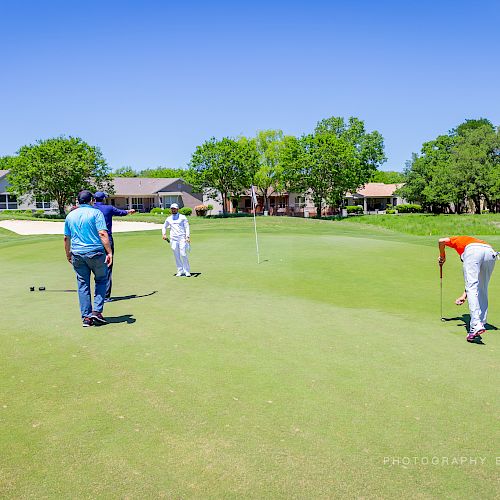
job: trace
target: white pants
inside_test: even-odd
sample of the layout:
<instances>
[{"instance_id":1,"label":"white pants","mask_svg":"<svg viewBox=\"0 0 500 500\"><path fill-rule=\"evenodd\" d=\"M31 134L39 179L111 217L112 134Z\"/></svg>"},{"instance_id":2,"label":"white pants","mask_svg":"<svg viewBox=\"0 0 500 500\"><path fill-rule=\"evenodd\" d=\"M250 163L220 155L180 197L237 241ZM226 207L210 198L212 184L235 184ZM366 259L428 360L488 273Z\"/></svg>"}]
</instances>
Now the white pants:
<instances>
[{"instance_id":1,"label":"white pants","mask_svg":"<svg viewBox=\"0 0 500 500\"><path fill-rule=\"evenodd\" d=\"M470 313L470 333L476 333L485 328L485 324L487 320L488 304L488 284L495 265L497 254L491 247L483 244L468 244L462 256L465 286L466 290Z\"/></svg>"},{"instance_id":2,"label":"white pants","mask_svg":"<svg viewBox=\"0 0 500 500\"><path fill-rule=\"evenodd\" d=\"M175 259L178 272L185 273L190 272L190 267L188 258L186 248L187 243L185 238L180 238L178 239L171 239L171 247L174 254Z\"/></svg>"}]
</instances>

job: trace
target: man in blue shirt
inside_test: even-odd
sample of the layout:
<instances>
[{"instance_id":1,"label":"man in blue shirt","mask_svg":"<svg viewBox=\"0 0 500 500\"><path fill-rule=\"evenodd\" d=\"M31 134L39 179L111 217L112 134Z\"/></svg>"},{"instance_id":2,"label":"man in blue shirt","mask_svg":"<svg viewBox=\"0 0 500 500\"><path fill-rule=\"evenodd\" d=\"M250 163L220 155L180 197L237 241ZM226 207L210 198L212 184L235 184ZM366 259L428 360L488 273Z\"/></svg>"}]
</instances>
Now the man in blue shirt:
<instances>
[{"instance_id":1,"label":"man in blue shirt","mask_svg":"<svg viewBox=\"0 0 500 500\"><path fill-rule=\"evenodd\" d=\"M102 315L107 279L107 266L111 266L113 258L108 236L106 224L103 214L92 206L93 197L89 191L85 190L78 194L79 208L69 213L65 219L64 236L64 241L67 260L72 264L77 277L78 293L83 326L88 327L94 324L106 324L107 322ZM91 272L93 273L95 282L94 306L92 309L92 301L90 283Z\"/></svg>"},{"instance_id":2,"label":"man in blue shirt","mask_svg":"<svg viewBox=\"0 0 500 500\"><path fill-rule=\"evenodd\" d=\"M135 213L135 209L127 210L121 210L111 205L107 205L103 202L107 197L106 193L99 191L94 194L95 201L94 206L103 213L106 223L108 235L113 256L114 258L114 241L112 235L112 220L113 216L124 216ZM113 263L108 268L107 284L105 302L111 302L112 278L112 273Z\"/></svg>"}]
</instances>

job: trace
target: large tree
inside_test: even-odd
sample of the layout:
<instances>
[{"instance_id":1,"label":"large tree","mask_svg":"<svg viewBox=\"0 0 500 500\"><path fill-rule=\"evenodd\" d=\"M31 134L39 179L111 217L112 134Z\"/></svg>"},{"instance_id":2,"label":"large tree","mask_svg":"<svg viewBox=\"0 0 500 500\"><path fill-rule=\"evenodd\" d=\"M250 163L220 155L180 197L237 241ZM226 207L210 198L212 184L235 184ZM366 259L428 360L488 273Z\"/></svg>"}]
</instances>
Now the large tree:
<instances>
[{"instance_id":1,"label":"large tree","mask_svg":"<svg viewBox=\"0 0 500 500\"><path fill-rule=\"evenodd\" d=\"M34 144L21 147L15 159L12 163L8 177L11 191L21 196L32 196L57 201L60 214L64 214L65 206L73 203L78 192L84 189L88 189L92 191L100 189L112 192L110 171L99 148L88 144L79 138L71 137L58 137L45 140L40 140Z\"/></svg>"},{"instance_id":2,"label":"large tree","mask_svg":"<svg viewBox=\"0 0 500 500\"><path fill-rule=\"evenodd\" d=\"M419 201L428 211L441 212L448 209L460 212L468 206L475 212L479 213L481 209L481 202L485 200L491 209L497 209L499 200L500 140L499 131L487 120L482 118L477 120L467 120L445 135L440 135L436 139L424 143L419 155L414 154L406 169L406 184L400 191L401 195L411 201Z\"/></svg>"},{"instance_id":3,"label":"large tree","mask_svg":"<svg viewBox=\"0 0 500 500\"><path fill-rule=\"evenodd\" d=\"M316 209L317 215L321 217L322 209L325 203L331 206L339 206L346 192L350 190L355 190L359 185L359 172L360 166L352 144L332 134L309 134L295 140L287 140L286 149L283 153L284 177L289 190L310 194Z\"/></svg>"},{"instance_id":4,"label":"large tree","mask_svg":"<svg viewBox=\"0 0 500 500\"><path fill-rule=\"evenodd\" d=\"M464 198L473 201L473 208L475 213L481 213L481 201L485 200L490 206L496 207L497 203L500 198L498 191L498 171L500 167L500 154L499 131L494 128L491 123L486 120L477 121L471 127L469 122L457 128L456 144L453 149L451 159L451 166L455 173L455 179Z\"/></svg>"},{"instance_id":5,"label":"large tree","mask_svg":"<svg viewBox=\"0 0 500 500\"><path fill-rule=\"evenodd\" d=\"M376 170L372 175L369 181L375 183L394 184L401 183L405 182L405 176L403 172L395 171L390 171Z\"/></svg>"},{"instance_id":6,"label":"large tree","mask_svg":"<svg viewBox=\"0 0 500 500\"><path fill-rule=\"evenodd\" d=\"M254 178L254 183L260 193L263 197L265 210L269 210L269 198L272 194L283 190L283 170L280 161L280 157L284 144L284 136L282 130L264 130L258 132L255 141L258 157L259 166Z\"/></svg>"},{"instance_id":7,"label":"large tree","mask_svg":"<svg viewBox=\"0 0 500 500\"><path fill-rule=\"evenodd\" d=\"M250 186L258 166L257 152L253 141L244 138L236 139L225 137L220 140L212 138L196 148L190 162L190 172L188 177L195 185L200 187L210 195L221 199L224 214L227 212L229 199L240 196Z\"/></svg>"},{"instance_id":8,"label":"large tree","mask_svg":"<svg viewBox=\"0 0 500 500\"><path fill-rule=\"evenodd\" d=\"M367 133L361 120L351 117L347 124L342 117L332 117L318 122L314 134L303 135L300 139L286 141L282 157L282 163L284 170L284 177L288 189L310 194L316 207L318 216L321 215L323 205L340 206L347 192L353 192L369 181L374 172L385 160L383 138L377 131Z\"/></svg>"}]
</instances>

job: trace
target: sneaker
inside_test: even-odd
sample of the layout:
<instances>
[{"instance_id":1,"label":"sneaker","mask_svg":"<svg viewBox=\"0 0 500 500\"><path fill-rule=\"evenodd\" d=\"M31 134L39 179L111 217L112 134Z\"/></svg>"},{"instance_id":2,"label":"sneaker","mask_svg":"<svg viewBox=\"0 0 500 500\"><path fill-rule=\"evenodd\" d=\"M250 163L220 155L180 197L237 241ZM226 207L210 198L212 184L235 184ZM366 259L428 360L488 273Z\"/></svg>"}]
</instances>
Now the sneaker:
<instances>
[{"instance_id":1,"label":"sneaker","mask_svg":"<svg viewBox=\"0 0 500 500\"><path fill-rule=\"evenodd\" d=\"M186 272L185 275L187 277L191 277L191 274L188 272Z\"/></svg>"},{"instance_id":2,"label":"sneaker","mask_svg":"<svg viewBox=\"0 0 500 500\"><path fill-rule=\"evenodd\" d=\"M106 298L104 299L104 303L108 303L113 302L113 298L109 297L111 298Z\"/></svg>"},{"instance_id":3,"label":"sneaker","mask_svg":"<svg viewBox=\"0 0 500 500\"><path fill-rule=\"evenodd\" d=\"M480 330L482 331L476 333L472 333L468 334L466 338L467 342L473 343L477 340L475 339L481 340L481 336L480 333L484 333L484 330Z\"/></svg>"},{"instance_id":4,"label":"sneaker","mask_svg":"<svg viewBox=\"0 0 500 500\"><path fill-rule=\"evenodd\" d=\"M109 322L103 317L102 313L98 312L92 312L91 318L95 324L102 325L106 324Z\"/></svg>"},{"instance_id":5,"label":"sneaker","mask_svg":"<svg viewBox=\"0 0 500 500\"><path fill-rule=\"evenodd\" d=\"M177 272L175 276L178 277L184 276L182 275L184 274L180 271L178 272Z\"/></svg>"},{"instance_id":6,"label":"sneaker","mask_svg":"<svg viewBox=\"0 0 500 500\"><path fill-rule=\"evenodd\" d=\"M83 318L82 326L85 327L89 327L93 326L93 319L90 317L87 317Z\"/></svg>"}]
</instances>

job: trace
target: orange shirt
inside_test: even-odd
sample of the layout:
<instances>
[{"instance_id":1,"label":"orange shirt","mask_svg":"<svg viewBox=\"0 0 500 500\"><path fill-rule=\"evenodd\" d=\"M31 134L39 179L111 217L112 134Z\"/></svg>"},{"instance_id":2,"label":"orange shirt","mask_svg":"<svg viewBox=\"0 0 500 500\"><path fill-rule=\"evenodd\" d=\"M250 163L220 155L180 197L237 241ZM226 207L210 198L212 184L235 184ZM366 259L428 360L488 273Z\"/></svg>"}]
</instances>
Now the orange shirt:
<instances>
[{"instance_id":1,"label":"orange shirt","mask_svg":"<svg viewBox=\"0 0 500 500\"><path fill-rule=\"evenodd\" d=\"M445 245L455 249L458 253L461 256L465 250L466 246L472 243L477 243L489 245L488 243L482 240L468 236L454 236L450 237L450 241L445 243Z\"/></svg>"}]
</instances>

